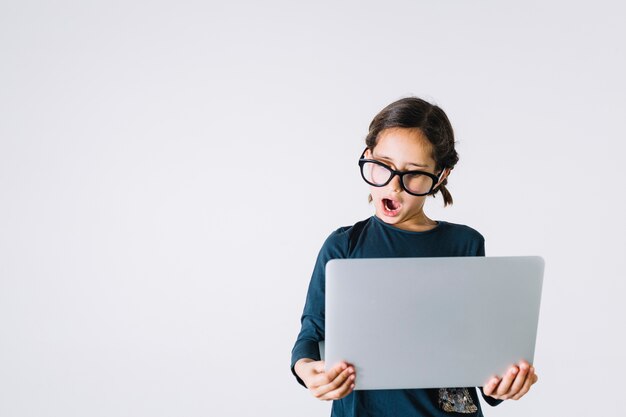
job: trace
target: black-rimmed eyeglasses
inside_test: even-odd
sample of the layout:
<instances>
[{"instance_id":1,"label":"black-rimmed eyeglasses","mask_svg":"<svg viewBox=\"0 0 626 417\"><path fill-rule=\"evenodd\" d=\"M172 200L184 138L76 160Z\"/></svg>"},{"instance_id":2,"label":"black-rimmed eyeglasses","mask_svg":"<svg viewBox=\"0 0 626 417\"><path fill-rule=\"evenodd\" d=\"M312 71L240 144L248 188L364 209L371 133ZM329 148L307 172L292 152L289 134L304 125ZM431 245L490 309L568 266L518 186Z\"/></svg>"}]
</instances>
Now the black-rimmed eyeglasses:
<instances>
[{"instance_id":1,"label":"black-rimmed eyeglasses","mask_svg":"<svg viewBox=\"0 0 626 417\"><path fill-rule=\"evenodd\" d=\"M416 170L408 171L398 171L393 169L384 163L373 159L364 159L366 149L361 156L358 162L363 179L370 185L377 187L382 187L386 185L397 175L400 179L400 183L404 191L415 196L422 196L430 194L435 186L438 182L443 171L438 176L428 172Z\"/></svg>"}]
</instances>

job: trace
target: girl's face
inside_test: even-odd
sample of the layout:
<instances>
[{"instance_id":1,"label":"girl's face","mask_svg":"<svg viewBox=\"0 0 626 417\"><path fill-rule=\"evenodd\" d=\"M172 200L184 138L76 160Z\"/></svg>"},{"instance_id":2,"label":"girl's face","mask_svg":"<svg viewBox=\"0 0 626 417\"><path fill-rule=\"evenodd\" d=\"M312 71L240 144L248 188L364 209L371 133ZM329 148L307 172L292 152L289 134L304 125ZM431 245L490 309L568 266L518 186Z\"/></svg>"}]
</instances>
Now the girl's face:
<instances>
[{"instance_id":1,"label":"girl's face","mask_svg":"<svg viewBox=\"0 0 626 417\"><path fill-rule=\"evenodd\" d=\"M388 128L379 133L377 143L373 150L366 150L365 158L378 160L399 171L422 170L436 175L440 172L436 170L436 163L432 156L432 146L420 129L402 128ZM371 186L370 190L377 217L387 223L405 230L419 230L434 223L424 215L423 206L427 196L414 196L404 191L401 185L399 176L394 176L390 183L382 187ZM450 171L446 169L435 186L435 189L447 176Z\"/></svg>"}]
</instances>

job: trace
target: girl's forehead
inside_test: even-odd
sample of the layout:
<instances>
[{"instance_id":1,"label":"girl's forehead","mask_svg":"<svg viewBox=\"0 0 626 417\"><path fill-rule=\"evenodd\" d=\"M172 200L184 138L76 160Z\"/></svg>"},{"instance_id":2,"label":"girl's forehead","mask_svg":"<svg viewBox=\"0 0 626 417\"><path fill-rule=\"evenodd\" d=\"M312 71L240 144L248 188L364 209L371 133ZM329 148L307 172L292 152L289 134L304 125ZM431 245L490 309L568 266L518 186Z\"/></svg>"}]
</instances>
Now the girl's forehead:
<instances>
[{"instance_id":1,"label":"girl's forehead","mask_svg":"<svg viewBox=\"0 0 626 417\"><path fill-rule=\"evenodd\" d=\"M380 132L377 138L377 143L373 150L373 155L378 157L390 159L399 162L412 163L417 165L434 166L435 162L433 158L433 146L421 130L414 128L389 128Z\"/></svg>"}]
</instances>

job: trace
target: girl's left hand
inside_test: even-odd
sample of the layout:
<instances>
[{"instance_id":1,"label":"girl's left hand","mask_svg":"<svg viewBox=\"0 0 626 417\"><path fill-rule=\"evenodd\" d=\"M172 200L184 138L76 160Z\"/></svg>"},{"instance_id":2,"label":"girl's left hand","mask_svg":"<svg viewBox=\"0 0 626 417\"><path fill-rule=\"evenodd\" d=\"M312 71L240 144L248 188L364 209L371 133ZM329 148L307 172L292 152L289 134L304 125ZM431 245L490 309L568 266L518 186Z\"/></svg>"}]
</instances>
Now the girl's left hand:
<instances>
[{"instance_id":1,"label":"girl's left hand","mask_svg":"<svg viewBox=\"0 0 626 417\"><path fill-rule=\"evenodd\" d=\"M500 400L504 400L509 399L518 400L527 393L533 384L537 382L538 378L534 368L527 361L523 361L516 365L511 366L503 378L495 377L483 388L484 394Z\"/></svg>"}]
</instances>

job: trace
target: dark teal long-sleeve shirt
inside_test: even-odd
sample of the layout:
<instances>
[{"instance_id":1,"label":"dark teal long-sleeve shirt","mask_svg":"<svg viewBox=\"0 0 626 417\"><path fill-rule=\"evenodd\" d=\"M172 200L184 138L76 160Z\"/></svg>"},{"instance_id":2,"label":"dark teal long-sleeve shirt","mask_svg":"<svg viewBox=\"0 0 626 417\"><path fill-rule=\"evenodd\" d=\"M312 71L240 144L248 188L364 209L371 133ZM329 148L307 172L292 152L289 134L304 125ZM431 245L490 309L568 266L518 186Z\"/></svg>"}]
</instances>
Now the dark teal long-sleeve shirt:
<instances>
[{"instance_id":1,"label":"dark teal long-sleeve shirt","mask_svg":"<svg viewBox=\"0 0 626 417\"><path fill-rule=\"evenodd\" d=\"M318 343L324 339L325 331L325 265L330 259L346 258L426 257L485 256L484 238L479 232L467 226L440 221L435 228L425 232L413 232L402 230L385 223L375 215L356 226L342 227L333 232L325 241L319 253L309 286L304 309L301 320L302 326L292 351L291 368L298 381L304 385L294 372L295 363L301 358L320 359ZM435 416L439 417L463 414L469 416L483 416L475 387L470 387L447 392L437 389L379 390L362 390L354 391L343 399L333 401L332 410L332 417L384 417ZM450 393L469 394L469 399L450 403ZM497 405L500 401L483 395L489 405Z\"/></svg>"}]
</instances>

